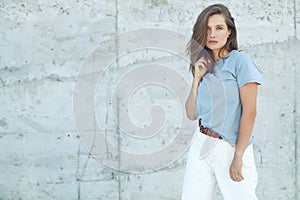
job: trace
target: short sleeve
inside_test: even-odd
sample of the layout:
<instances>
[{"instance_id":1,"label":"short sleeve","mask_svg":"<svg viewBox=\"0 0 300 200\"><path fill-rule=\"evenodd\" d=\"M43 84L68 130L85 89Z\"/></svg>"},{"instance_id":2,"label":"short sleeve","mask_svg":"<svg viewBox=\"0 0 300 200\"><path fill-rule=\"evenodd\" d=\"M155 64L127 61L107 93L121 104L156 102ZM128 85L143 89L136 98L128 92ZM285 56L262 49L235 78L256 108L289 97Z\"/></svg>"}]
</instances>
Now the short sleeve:
<instances>
[{"instance_id":1,"label":"short sleeve","mask_svg":"<svg viewBox=\"0 0 300 200\"><path fill-rule=\"evenodd\" d=\"M236 72L237 81L238 85L239 88L246 84L246 83L255 82L260 85L262 84L262 75L257 66L249 55L245 53L241 53L237 61Z\"/></svg>"}]
</instances>

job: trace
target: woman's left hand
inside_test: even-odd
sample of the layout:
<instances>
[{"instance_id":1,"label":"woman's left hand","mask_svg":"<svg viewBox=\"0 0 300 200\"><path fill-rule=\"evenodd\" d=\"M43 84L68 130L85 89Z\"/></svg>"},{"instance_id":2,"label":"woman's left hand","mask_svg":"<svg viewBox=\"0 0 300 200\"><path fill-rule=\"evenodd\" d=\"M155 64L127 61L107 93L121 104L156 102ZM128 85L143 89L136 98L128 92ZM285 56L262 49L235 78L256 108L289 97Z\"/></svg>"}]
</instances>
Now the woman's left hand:
<instances>
[{"instance_id":1,"label":"woman's left hand","mask_svg":"<svg viewBox=\"0 0 300 200\"><path fill-rule=\"evenodd\" d=\"M234 181L240 182L240 181L244 180L244 178L242 174L242 156L234 156L234 157L231 164L229 172L230 174L230 178Z\"/></svg>"}]
</instances>

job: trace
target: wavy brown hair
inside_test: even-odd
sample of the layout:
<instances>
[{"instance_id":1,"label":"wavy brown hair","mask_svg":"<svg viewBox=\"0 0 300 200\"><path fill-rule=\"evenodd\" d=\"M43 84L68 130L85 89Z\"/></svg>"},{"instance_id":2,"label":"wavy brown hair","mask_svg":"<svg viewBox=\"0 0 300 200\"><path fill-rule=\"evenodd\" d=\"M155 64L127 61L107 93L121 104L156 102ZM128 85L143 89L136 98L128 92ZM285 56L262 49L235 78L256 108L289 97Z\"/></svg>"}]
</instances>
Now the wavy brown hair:
<instances>
[{"instance_id":1,"label":"wavy brown hair","mask_svg":"<svg viewBox=\"0 0 300 200\"><path fill-rule=\"evenodd\" d=\"M232 32L231 33L226 43L219 52L219 57L224 50L227 50L229 52L232 50L238 50L237 37L237 33L235 24L234 19L231 15L229 9L225 6L221 4L214 4L209 6L202 11L198 17L196 22L193 28L193 33L191 38L187 45L187 52L190 57L190 69L194 77L194 65L199 58L204 57L208 60L211 60L210 65L206 67L208 67L208 72L212 73L214 65L213 54L210 49L206 47L207 33L208 27L207 27L209 17L216 14L219 14L223 16L228 29Z\"/></svg>"}]
</instances>

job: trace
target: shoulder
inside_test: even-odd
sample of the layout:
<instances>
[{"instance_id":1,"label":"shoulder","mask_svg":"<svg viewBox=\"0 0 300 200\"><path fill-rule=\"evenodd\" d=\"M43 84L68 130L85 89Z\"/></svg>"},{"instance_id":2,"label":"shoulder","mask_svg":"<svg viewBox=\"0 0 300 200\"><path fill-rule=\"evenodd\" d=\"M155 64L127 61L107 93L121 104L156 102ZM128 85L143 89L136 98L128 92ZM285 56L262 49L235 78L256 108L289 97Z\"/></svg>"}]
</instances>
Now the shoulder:
<instances>
[{"instance_id":1,"label":"shoulder","mask_svg":"<svg viewBox=\"0 0 300 200\"><path fill-rule=\"evenodd\" d=\"M254 64L252 59L250 55L242 51L236 50L232 50L229 54L227 58L225 59L226 61L226 65L225 65L227 70L231 71L232 73L236 75L240 68L245 65L250 65Z\"/></svg>"},{"instance_id":2,"label":"shoulder","mask_svg":"<svg viewBox=\"0 0 300 200\"><path fill-rule=\"evenodd\" d=\"M244 52L238 51L236 51L235 54L235 72L237 79L237 80L239 87L243 86L246 83L251 82L255 82L259 84L261 84L262 80L262 76L261 72L256 64L250 55Z\"/></svg>"},{"instance_id":3,"label":"shoulder","mask_svg":"<svg viewBox=\"0 0 300 200\"><path fill-rule=\"evenodd\" d=\"M245 69L243 70L249 69L247 70L253 69L258 67L252 58L249 54L243 51L240 51L234 50L233 57L234 66L236 73L239 71Z\"/></svg>"},{"instance_id":4,"label":"shoulder","mask_svg":"<svg viewBox=\"0 0 300 200\"><path fill-rule=\"evenodd\" d=\"M240 63L249 62L253 62L253 60L251 56L247 53L243 51L233 50L232 54L236 62Z\"/></svg>"}]
</instances>

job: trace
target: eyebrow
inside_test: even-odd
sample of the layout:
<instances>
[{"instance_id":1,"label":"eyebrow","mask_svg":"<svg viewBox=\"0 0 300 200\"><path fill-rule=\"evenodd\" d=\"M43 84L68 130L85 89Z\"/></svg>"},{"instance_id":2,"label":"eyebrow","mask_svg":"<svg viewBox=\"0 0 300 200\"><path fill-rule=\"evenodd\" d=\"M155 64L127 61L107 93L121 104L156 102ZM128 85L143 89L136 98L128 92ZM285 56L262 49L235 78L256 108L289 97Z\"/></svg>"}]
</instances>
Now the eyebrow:
<instances>
[{"instance_id":1,"label":"eyebrow","mask_svg":"<svg viewBox=\"0 0 300 200\"><path fill-rule=\"evenodd\" d=\"M223 24L218 24L214 26L222 26L222 27L226 25ZM208 25L208 27L212 27L210 26Z\"/></svg>"}]
</instances>

